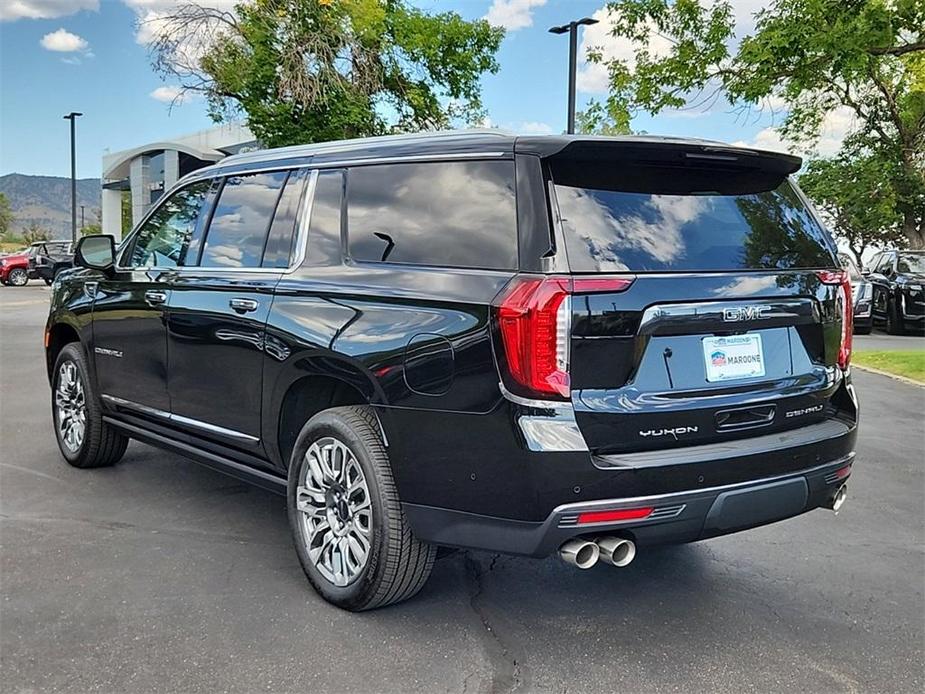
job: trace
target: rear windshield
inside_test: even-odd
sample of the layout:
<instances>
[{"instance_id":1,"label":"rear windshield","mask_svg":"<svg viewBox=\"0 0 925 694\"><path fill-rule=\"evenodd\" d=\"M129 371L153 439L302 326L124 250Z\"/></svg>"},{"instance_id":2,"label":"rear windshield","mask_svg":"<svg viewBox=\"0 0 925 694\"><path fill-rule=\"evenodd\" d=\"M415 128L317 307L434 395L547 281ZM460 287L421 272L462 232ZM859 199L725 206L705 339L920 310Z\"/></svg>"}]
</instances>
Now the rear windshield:
<instances>
[{"instance_id":1,"label":"rear windshield","mask_svg":"<svg viewBox=\"0 0 925 694\"><path fill-rule=\"evenodd\" d=\"M556 184L555 190L564 229L569 265L573 272L605 272L714 271L752 269L824 268L836 265L827 233L806 207L790 182L786 180L774 189L746 194L722 194L710 192L683 194L661 194L604 189Z\"/></svg>"}]
</instances>

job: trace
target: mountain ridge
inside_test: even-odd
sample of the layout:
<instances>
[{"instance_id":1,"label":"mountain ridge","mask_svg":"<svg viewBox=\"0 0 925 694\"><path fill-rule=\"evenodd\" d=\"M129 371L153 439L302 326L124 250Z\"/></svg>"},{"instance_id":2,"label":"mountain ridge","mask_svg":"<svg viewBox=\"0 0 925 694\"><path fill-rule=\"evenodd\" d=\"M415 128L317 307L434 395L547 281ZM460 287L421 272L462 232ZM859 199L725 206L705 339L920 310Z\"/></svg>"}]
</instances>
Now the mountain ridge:
<instances>
[{"instance_id":1,"label":"mountain ridge","mask_svg":"<svg viewBox=\"0 0 925 694\"><path fill-rule=\"evenodd\" d=\"M50 232L53 238L64 238L70 236L71 215L70 178L66 177L11 173L0 176L0 191L8 198L14 219L12 225L13 232L20 233L32 224L36 224ZM101 184L99 178L77 179L78 224L80 224L80 205L84 206L85 224L99 223L101 204Z\"/></svg>"}]
</instances>

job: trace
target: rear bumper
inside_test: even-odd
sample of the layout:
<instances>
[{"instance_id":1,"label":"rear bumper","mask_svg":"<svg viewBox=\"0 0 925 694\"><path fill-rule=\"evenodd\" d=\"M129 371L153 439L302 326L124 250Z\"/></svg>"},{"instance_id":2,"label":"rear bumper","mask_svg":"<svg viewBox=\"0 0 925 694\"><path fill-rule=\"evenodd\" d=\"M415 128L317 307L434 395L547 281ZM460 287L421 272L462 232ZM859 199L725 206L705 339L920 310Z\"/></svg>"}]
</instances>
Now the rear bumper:
<instances>
[{"instance_id":1,"label":"rear bumper","mask_svg":"<svg viewBox=\"0 0 925 694\"><path fill-rule=\"evenodd\" d=\"M550 555L564 542L575 537L615 534L632 539L639 545L689 542L739 531L792 517L823 506L847 480L854 457L853 452L843 457L809 469L777 477L692 491L633 498L618 498L560 505L543 522L528 522L409 503L402 504L405 514L419 539L434 544L540 557ZM577 524L581 514L598 511L637 509L642 507L654 509L647 517L637 520Z\"/></svg>"}]
</instances>

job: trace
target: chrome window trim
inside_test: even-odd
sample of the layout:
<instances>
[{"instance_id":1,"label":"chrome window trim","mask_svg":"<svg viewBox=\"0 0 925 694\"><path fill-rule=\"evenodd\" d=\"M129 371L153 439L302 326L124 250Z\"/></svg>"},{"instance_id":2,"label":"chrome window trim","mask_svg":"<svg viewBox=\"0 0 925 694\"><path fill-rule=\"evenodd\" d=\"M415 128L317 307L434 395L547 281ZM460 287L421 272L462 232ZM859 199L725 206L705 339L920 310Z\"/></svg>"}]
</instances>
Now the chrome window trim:
<instances>
[{"instance_id":1,"label":"chrome window trim","mask_svg":"<svg viewBox=\"0 0 925 694\"><path fill-rule=\"evenodd\" d=\"M300 165L278 165L266 168L223 172L214 170L208 171L204 169L189 174L171 187L145 215L140 222L121 243L118 261L114 270L121 272L174 272L190 269L227 272L232 271L254 272L291 273L301 265L306 251L308 225L304 215L310 215L318 172L317 168L308 163ZM147 266L129 267L120 264L132 241L154 213L174 194L183 188L203 180L225 178L237 175L243 175L281 171L295 171L304 169L313 169L308 179L302 210L303 217L299 223L296 257L288 268L227 268L191 266Z\"/></svg>"},{"instance_id":2,"label":"chrome window trim","mask_svg":"<svg viewBox=\"0 0 925 694\"><path fill-rule=\"evenodd\" d=\"M227 437L251 443L259 442L259 438L235 430L229 429L195 419L171 413L118 397L103 393L100 397L111 404L160 418L170 422L174 422Z\"/></svg>"}]
</instances>

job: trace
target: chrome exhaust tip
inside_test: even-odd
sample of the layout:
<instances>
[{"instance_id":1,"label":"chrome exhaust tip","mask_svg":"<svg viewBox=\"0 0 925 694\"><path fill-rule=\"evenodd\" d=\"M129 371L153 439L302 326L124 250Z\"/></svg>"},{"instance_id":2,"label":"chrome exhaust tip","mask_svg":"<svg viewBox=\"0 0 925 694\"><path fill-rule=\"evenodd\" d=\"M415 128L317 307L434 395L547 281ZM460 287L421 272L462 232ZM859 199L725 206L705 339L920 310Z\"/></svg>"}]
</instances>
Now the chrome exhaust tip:
<instances>
[{"instance_id":1,"label":"chrome exhaust tip","mask_svg":"<svg viewBox=\"0 0 925 694\"><path fill-rule=\"evenodd\" d=\"M826 502L825 506L837 514L839 510L844 504L847 499L847 484L842 484L830 499Z\"/></svg>"},{"instance_id":2,"label":"chrome exhaust tip","mask_svg":"<svg viewBox=\"0 0 925 694\"><path fill-rule=\"evenodd\" d=\"M588 540L578 539L573 539L564 543L559 549L560 558L566 563L581 569L588 569L594 566L597 562L600 556L600 550L597 544Z\"/></svg>"},{"instance_id":3,"label":"chrome exhaust tip","mask_svg":"<svg viewBox=\"0 0 925 694\"><path fill-rule=\"evenodd\" d=\"M624 567L630 564L634 560L636 553L636 547L634 541L623 538L611 536L597 538L596 543L600 552L600 559L606 563L616 567Z\"/></svg>"}]
</instances>

